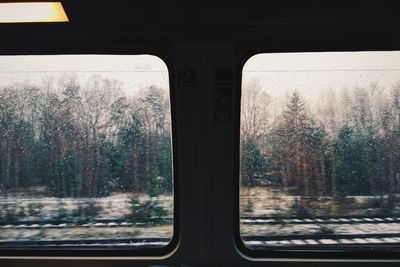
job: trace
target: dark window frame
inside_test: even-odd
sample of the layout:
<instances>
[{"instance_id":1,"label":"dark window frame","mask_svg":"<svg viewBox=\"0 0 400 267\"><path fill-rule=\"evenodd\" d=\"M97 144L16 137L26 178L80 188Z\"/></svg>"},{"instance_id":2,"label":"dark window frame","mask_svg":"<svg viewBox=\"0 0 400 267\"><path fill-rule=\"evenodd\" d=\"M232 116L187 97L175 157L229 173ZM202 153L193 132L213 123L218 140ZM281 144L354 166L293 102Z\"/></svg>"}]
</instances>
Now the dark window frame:
<instances>
[{"instance_id":1,"label":"dark window frame","mask_svg":"<svg viewBox=\"0 0 400 267\"><path fill-rule=\"evenodd\" d=\"M42 247L25 249L23 248L14 248L0 247L0 257L101 257L105 258L110 257L130 257L141 259L145 258L152 259L162 259L169 256L178 248L179 242L179 204L178 187L179 183L178 164L177 117L176 106L176 92L173 66L171 62L171 48L170 44L155 44L143 42L128 43L123 45L91 44L79 45L64 43L55 45L50 43L47 45L36 47L31 44L9 44L0 46L0 56L13 56L24 55L28 56L41 55L147 55L154 56L163 61L167 68L169 81L169 96L171 120L172 163L173 187L173 234L170 241L166 246L159 248L145 248L141 249L120 247L108 248L99 247L87 248L80 247L72 248L52 247L44 248Z\"/></svg>"},{"instance_id":2,"label":"dark window frame","mask_svg":"<svg viewBox=\"0 0 400 267\"><path fill-rule=\"evenodd\" d=\"M348 43L344 44L339 41L345 39L340 33L335 32L332 36L322 38L302 36L305 40L301 41L293 37L283 40L272 37L270 42L260 41L257 45L247 42L242 44L237 48L236 69L236 85L234 93L234 108L233 112L234 120L234 173L233 220L234 226L233 241L236 251L249 261L277 261L290 259L309 260L315 260L319 261L330 260L396 260L400 259L400 247L375 248L371 246L367 248L350 250L343 248L336 249L312 248L306 250L297 248L281 248L271 247L260 250L251 249L245 245L242 239L240 231L240 125L241 107L242 75L243 67L250 58L258 54L267 53L282 53L333 52L400 51L400 41L399 37L388 37L381 41L374 39L370 36L356 36L347 38ZM286 41L285 45L281 44Z\"/></svg>"}]
</instances>

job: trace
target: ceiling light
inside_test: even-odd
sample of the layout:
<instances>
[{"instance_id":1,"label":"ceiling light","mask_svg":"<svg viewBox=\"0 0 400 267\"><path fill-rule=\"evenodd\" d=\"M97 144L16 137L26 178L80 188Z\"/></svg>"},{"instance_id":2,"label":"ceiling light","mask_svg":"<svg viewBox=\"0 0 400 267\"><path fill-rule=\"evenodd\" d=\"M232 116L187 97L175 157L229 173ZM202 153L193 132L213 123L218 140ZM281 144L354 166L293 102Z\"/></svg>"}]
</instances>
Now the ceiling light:
<instances>
[{"instance_id":1,"label":"ceiling light","mask_svg":"<svg viewBox=\"0 0 400 267\"><path fill-rule=\"evenodd\" d=\"M62 2L15 2L11 3L9 2L7 3L0 3L0 23L19 23L42 22L67 22L69 21L61 3Z\"/></svg>"}]
</instances>

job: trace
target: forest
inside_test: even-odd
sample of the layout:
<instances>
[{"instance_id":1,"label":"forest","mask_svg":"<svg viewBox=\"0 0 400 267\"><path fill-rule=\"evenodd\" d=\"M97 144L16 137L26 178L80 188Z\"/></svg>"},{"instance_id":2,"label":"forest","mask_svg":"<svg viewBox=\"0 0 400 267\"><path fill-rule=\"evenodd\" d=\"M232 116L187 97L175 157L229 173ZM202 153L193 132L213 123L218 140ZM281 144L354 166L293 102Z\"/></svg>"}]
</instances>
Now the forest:
<instances>
[{"instance_id":1,"label":"forest","mask_svg":"<svg viewBox=\"0 0 400 267\"><path fill-rule=\"evenodd\" d=\"M171 121L168 90L154 86L147 86L130 94L122 92L119 81L95 77L83 86L75 76L64 78L57 86L44 82L39 86L20 84L0 88L0 190L4 196L36 187L45 187L48 195L56 197L97 197L106 196L113 192L144 192L152 196L172 191ZM263 89L258 80L252 80L244 84L241 111L241 182L244 186L267 185L281 188L294 194L308 196L384 195L395 196L400 186L400 86L393 86L388 93L376 97L371 94L377 88L354 88L317 106L306 102L301 94L295 90L288 94L282 108L274 110L271 97Z\"/></svg>"},{"instance_id":2,"label":"forest","mask_svg":"<svg viewBox=\"0 0 400 267\"><path fill-rule=\"evenodd\" d=\"M80 82L76 76L72 75L61 78L58 84L44 80L39 86L28 83L18 83L0 88L0 191L3 196L12 196L19 192L29 192L34 188L43 188L41 194L59 198L100 197L109 195L113 192L144 192L150 196L172 191L172 181L171 130L169 102L169 93L167 89L154 86L148 86L133 90L131 95L121 90L121 82L96 76L91 77L87 83Z\"/></svg>"},{"instance_id":3,"label":"forest","mask_svg":"<svg viewBox=\"0 0 400 267\"><path fill-rule=\"evenodd\" d=\"M386 196L389 208L393 205L400 187L400 84L384 90L372 82L368 88L348 88L339 92L334 88L330 90L327 100L317 99L306 101L302 94L294 89L287 94L282 105L272 105L273 100L256 78L245 82L242 91L241 114L241 185L246 188L258 185L278 188L288 194L312 198L326 196L338 199L348 196Z\"/></svg>"}]
</instances>

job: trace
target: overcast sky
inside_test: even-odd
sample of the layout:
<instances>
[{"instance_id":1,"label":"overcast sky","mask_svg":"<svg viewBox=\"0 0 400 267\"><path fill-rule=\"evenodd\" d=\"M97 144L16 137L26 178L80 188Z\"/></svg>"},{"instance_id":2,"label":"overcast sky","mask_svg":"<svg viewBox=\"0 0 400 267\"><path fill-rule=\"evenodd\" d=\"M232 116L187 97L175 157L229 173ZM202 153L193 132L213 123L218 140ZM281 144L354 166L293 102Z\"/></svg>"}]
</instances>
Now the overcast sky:
<instances>
[{"instance_id":1,"label":"overcast sky","mask_svg":"<svg viewBox=\"0 0 400 267\"><path fill-rule=\"evenodd\" d=\"M262 88L271 98L271 115L278 116L287 103L288 95L296 90L301 94L308 110L317 117L323 116L324 112L333 106L339 114L342 110L342 106L344 93L351 97L355 88L364 88L368 91L373 109L378 108L389 99L392 88L400 82L400 52L390 51L386 52L331 52L309 53L291 53L259 54L254 56L247 61L243 69L243 81L255 79L259 80Z\"/></svg>"},{"instance_id":2,"label":"overcast sky","mask_svg":"<svg viewBox=\"0 0 400 267\"><path fill-rule=\"evenodd\" d=\"M276 99L284 96L289 92L297 89L307 101L313 101L321 97L325 97L328 90L333 89L337 92L352 89L356 87L361 87L368 88L372 82L376 82L382 90L387 91L398 81L400 81L400 52L392 51L388 52L334 52L312 53L291 53L259 54L254 56L248 60L243 69L243 80L252 79L259 79L264 90L269 94Z\"/></svg>"},{"instance_id":3,"label":"overcast sky","mask_svg":"<svg viewBox=\"0 0 400 267\"><path fill-rule=\"evenodd\" d=\"M142 87L150 85L157 85L162 87L168 89L169 85L168 80L168 70L164 62L157 57L148 55L55 55L50 56L0 56L0 86L5 86L20 83L39 84L48 77L52 77L56 83L62 76L70 74L76 75L82 84L85 84L91 76L97 75L103 78L114 79L121 81L123 90L129 95Z\"/></svg>"},{"instance_id":4,"label":"overcast sky","mask_svg":"<svg viewBox=\"0 0 400 267\"><path fill-rule=\"evenodd\" d=\"M335 52L313 53L291 53L259 54L250 58L243 68L243 80L250 79L259 79L263 89L276 99L283 98L287 93L297 89L309 102L322 97L326 97L326 92L333 88L337 92L356 87L368 87L371 82L377 82L379 87L387 91L400 79L400 52ZM54 55L50 56L0 56L0 86L11 85L15 83L23 83L40 84L46 77L52 77L56 81L65 74L75 74L83 85L93 75L121 81L123 90L128 93L132 93L136 90L149 85L157 85L168 89L168 70L163 61L157 57L148 55Z\"/></svg>"}]
</instances>

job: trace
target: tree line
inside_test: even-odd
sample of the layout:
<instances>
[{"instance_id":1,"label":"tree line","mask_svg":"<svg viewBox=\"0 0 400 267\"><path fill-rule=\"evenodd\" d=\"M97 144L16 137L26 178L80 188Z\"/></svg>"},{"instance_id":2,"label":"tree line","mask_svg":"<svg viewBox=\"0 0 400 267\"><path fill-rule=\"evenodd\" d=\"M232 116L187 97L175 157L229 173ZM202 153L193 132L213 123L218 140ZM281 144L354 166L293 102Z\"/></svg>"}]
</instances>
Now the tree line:
<instances>
[{"instance_id":1,"label":"tree line","mask_svg":"<svg viewBox=\"0 0 400 267\"><path fill-rule=\"evenodd\" d=\"M75 76L64 78L57 87L50 80L39 85L17 84L0 88L0 190L5 194L29 189L35 186L45 187L48 195L59 197L95 197L108 195L112 192L145 192L151 195L172 191L172 169L169 95L166 89L155 86L148 86L137 91L132 96L122 92L121 82L94 76L83 86Z\"/></svg>"},{"instance_id":2,"label":"tree line","mask_svg":"<svg viewBox=\"0 0 400 267\"><path fill-rule=\"evenodd\" d=\"M241 183L245 186L264 184L280 188L290 193L305 196L332 196L337 197L349 195L388 195L393 198L400 188L400 85L395 85L388 94L381 93L376 84L371 84L370 88L356 88L344 91L339 100L333 93L327 102L307 103L299 92L295 90L288 94L282 108L273 108L272 99L262 88L258 80L251 80L244 84L242 95L241 114Z\"/></svg>"}]
</instances>

